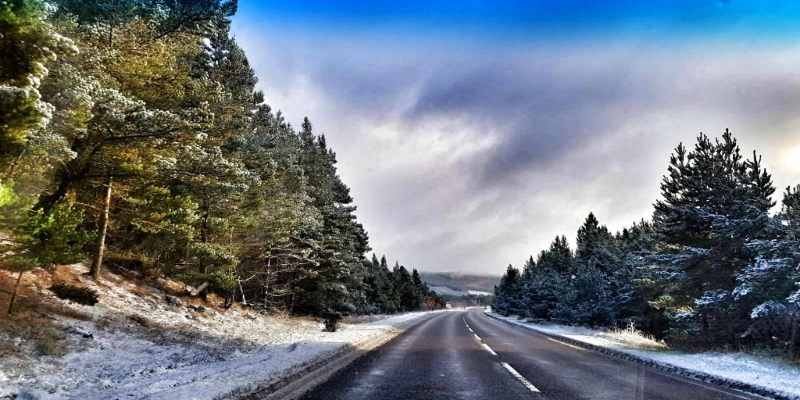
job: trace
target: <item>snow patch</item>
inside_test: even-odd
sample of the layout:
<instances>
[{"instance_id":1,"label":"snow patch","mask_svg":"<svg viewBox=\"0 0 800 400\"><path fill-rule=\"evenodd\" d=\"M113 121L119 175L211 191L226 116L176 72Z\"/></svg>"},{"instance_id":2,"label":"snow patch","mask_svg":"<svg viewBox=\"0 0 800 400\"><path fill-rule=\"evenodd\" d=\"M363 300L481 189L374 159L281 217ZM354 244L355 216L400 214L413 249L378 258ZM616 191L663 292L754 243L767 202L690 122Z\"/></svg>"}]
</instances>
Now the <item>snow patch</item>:
<instances>
[{"instance_id":1,"label":"snow patch","mask_svg":"<svg viewBox=\"0 0 800 400\"><path fill-rule=\"evenodd\" d=\"M73 312L54 316L53 326L64 333L68 351L63 357L37 355L28 337L10 337L0 330L0 398L25 395L30 398L63 399L114 399L125 398L148 399L210 399L241 387L279 378L295 367L315 362L337 353L342 347L388 334L399 325L428 314L423 312L401 314L366 324L345 324L335 333L323 332L323 323L311 319L274 315L260 315L254 312L235 308L220 310L194 305L187 300L178 304L168 302L157 289L143 287L110 273L97 284L86 278L80 283L100 292L100 303L91 307L64 302L40 287L39 296ZM67 266L78 280L86 269L85 265ZM81 315L77 319L64 315Z\"/></svg>"},{"instance_id":2,"label":"snow patch","mask_svg":"<svg viewBox=\"0 0 800 400\"><path fill-rule=\"evenodd\" d=\"M647 338L636 339L632 336L626 337L622 335L580 327L525 322L516 317L506 317L492 312L492 317L534 330L562 336L574 340L623 352L637 357L671 365L727 379L772 389L790 396L800 396L800 368L772 360L741 353L706 353L692 354L666 350L650 350L646 348L652 345Z\"/></svg>"}]
</instances>

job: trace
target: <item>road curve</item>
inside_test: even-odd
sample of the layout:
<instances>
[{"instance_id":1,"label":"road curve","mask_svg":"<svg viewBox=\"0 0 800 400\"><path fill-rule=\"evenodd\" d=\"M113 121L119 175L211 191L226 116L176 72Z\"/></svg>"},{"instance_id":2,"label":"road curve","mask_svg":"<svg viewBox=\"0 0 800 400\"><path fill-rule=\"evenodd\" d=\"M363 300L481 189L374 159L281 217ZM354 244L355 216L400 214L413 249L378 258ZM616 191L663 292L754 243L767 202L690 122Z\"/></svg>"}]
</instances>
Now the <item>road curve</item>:
<instances>
[{"instance_id":1,"label":"road curve","mask_svg":"<svg viewBox=\"0 0 800 400\"><path fill-rule=\"evenodd\" d=\"M306 394L302 399L384 399L546 399L559 400L588 399L667 399L672 400L701 399L755 399L759 397L721 388L633 363L600 353L559 342L533 331L508 325L485 316L482 310L444 312L422 322L335 374L327 381Z\"/></svg>"}]
</instances>

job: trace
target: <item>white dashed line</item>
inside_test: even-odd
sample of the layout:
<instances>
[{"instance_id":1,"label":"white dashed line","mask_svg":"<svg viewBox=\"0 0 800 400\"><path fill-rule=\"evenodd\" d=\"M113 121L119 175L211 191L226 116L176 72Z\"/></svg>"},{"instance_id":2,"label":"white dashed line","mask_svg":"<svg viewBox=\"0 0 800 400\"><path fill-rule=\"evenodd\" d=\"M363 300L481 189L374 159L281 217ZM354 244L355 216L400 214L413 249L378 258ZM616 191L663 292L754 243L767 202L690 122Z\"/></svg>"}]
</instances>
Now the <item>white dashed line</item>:
<instances>
[{"instance_id":1,"label":"white dashed line","mask_svg":"<svg viewBox=\"0 0 800 400\"><path fill-rule=\"evenodd\" d=\"M499 363L513 376L519 381L528 389L532 392L540 393L540 390L537 388L520 374L512 367L508 364L504 362Z\"/></svg>"},{"instance_id":2,"label":"white dashed line","mask_svg":"<svg viewBox=\"0 0 800 400\"><path fill-rule=\"evenodd\" d=\"M504 362L499 363L515 378L527 388L530 392L540 393L540 390L537 388L520 374L512 367L508 364ZM483 343L482 339L471 329L465 319L462 318L466 326L471 333L473 333L474 338L478 341L485 350L494 356L498 356L487 344Z\"/></svg>"},{"instance_id":3,"label":"white dashed line","mask_svg":"<svg viewBox=\"0 0 800 400\"><path fill-rule=\"evenodd\" d=\"M495 356L497 356L497 353L496 353L487 345L483 343L481 343L482 347L491 354Z\"/></svg>"}]
</instances>

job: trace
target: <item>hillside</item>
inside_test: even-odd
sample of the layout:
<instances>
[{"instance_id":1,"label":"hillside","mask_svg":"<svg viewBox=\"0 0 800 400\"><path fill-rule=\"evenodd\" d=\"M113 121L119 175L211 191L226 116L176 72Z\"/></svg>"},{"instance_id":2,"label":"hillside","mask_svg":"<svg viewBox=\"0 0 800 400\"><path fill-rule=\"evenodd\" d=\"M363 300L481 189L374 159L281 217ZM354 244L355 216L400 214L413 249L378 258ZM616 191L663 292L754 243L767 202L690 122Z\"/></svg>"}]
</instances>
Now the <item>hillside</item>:
<instances>
[{"instance_id":1,"label":"hillside","mask_svg":"<svg viewBox=\"0 0 800 400\"><path fill-rule=\"evenodd\" d=\"M128 271L105 271L98 282L86 277L88 266L83 263L56 267L51 273L40 268L24 275L20 291L23 296L14 315L0 314L0 399L43 399L162 398L167 399L212 398L255 385L282 379L296 369L334 356L343 350L387 334L399 324L426 314L414 313L391 316L374 316L346 320L337 333L323 332L325 326L317 319L277 314L265 314L235 305L229 308L219 307L222 299L211 293L206 300L186 295L183 284L163 277L142 278ZM99 303L93 306L82 305L59 299L48 288L59 283L94 289L99 294ZM0 291L9 291L17 276L0 269ZM0 307L8 307L8 296L0 294Z\"/></svg>"},{"instance_id":2,"label":"hillside","mask_svg":"<svg viewBox=\"0 0 800 400\"><path fill-rule=\"evenodd\" d=\"M466 274L455 272L420 272L421 279L432 287L447 287L457 292L468 292L469 290L493 293L495 285L499 283L501 276L497 275L486 275Z\"/></svg>"}]
</instances>

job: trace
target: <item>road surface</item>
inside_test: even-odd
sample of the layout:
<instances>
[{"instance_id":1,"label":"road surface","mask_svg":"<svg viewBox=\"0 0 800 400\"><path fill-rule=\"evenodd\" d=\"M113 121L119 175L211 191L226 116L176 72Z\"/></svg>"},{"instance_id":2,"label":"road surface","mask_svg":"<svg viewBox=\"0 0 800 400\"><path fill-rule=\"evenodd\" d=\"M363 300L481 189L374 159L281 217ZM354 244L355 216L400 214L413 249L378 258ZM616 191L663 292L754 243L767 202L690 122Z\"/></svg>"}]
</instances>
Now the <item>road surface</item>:
<instances>
[{"instance_id":1,"label":"road surface","mask_svg":"<svg viewBox=\"0 0 800 400\"><path fill-rule=\"evenodd\" d=\"M626 361L600 353L559 342L531 330L508 325L488 317L479 308L466 311L438 313L411 328L381 347L365 355L304 396L305 400L414 399L549 399L553 400L600 399L618 400L627 399L753 399L760 398L732 390L728 390Z\"/></svg>"}]
</instances>

